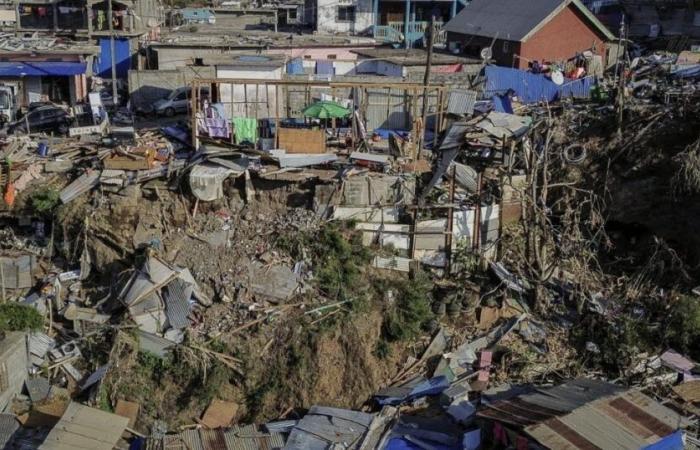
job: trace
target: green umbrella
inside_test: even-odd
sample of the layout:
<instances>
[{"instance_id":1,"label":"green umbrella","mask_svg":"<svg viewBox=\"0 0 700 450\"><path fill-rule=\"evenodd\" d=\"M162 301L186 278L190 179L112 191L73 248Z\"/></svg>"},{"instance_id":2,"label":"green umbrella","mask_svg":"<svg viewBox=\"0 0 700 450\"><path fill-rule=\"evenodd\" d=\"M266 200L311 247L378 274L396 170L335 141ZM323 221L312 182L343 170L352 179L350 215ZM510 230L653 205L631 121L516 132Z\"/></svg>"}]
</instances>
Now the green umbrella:
<instances>
[{"instance_id":1,"label":"green umbrella","mask_svg":"<svg viewBox=\"0 0 700 450\"><path fill-rule=\"evenodd\" d=\"M351 111L336 103L329 101L319 101L309 106L303 110L303 114L305 117L309 117L321 119L342 118L350 115Z\"/></svg>"}]
</instances>

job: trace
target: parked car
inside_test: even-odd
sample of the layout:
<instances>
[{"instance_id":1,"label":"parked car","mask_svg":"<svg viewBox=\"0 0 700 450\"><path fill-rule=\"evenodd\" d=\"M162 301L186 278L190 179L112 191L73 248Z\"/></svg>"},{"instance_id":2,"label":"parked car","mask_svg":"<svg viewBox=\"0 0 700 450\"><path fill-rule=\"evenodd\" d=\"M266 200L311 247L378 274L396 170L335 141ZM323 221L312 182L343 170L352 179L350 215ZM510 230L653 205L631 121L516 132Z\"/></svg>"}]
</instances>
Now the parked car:
<instances>
[{"instance_id":1,"label":"parked car","mask_svg":"<svg viewBox=\"0 0 700 450\"><path fill-rule=\"evenodd\" d=\"M11 123L8 127L8 133L31 133L43 131L53 131L62 134L68 134L72 122L72 118L67 110L58 106L42 106L31 109L23 118Z\"/></svg>"},{"instance_id":2,"label":"parked car","mask_svg":"<svg viewBox=\"0 0 700 450\"><path fill-rule=\"evenodd\" d=\"M183 87L175 89L164 99L159 100L154 103L154 110L156 114L171 117L176 114L181 113L186 113L190 107L191 91L191 87ZM203 95L208 97L209 93L207 89L202 89L202 95Z\"/></svg>"}]
</instances>

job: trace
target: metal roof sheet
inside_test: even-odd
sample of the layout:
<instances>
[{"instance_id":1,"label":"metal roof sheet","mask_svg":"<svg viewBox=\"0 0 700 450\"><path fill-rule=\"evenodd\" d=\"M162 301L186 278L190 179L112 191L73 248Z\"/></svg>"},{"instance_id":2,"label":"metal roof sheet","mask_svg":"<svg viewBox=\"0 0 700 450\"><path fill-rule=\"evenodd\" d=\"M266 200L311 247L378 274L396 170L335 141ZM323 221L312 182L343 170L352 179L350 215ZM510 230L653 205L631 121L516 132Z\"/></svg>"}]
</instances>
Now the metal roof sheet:
<instances>
[{"instance_id":1,"label":"metal roof sheet","mask_svg":"<svg viewBox=\"0 0 700 450\"><path fill-rule=\"evenodd\" d=\"M0 413L0 448L4 449L13 437L15 433L19 428L19 423L15 415L13 414Z\"/></svg>"},{"instance_id":2,"label":"metal roof sheet","mask_svg":"<svg viewBox=\"0 0 700 450\"><path fill-rule=\"evenodd\" d=\"M192 296L194 290L194 286L177 277L168 284L167 284L163 292L163 296L165 301L166 310L165 310L170 326L176 329L180 329L188 327L190 323L188 318L189 314L189 300Z\"/></svg>"},{"instance_id":3,"label":"metal roof sheet","mask_svg":"<svg viewBox=\"0 0 700 450\"><path fill-rule=\"evenodd\" d=\"M333 444L342 444L347 449L355 449L369 428L374 416L370 414L354 411L314 406L305 417L301 419L291 432L284 449L289 450L324 450Z\"/></svg>"},{"instance_id":4,"label":"metal roof sheet","mask_svg":"<svg viewBox=\"0 0 700 450\"><path fill-rule=\"evenodd\" d=\"M460 115L473 113L477 97L477 92L469 90L453 90L449 92L447 112L450 113Z\"/></svg>"},{"instance_id":5,"label":"metal roof sheet","mask_svg":"<svg viewBox=\"0 0 700 450\"><path fill-rule=\"evenodd\" d=\"M552 448L589 449L594 448L639 449L656 442L689 424L687 419L638 391L629 391L616 395L600 399L580 407L568 414L525 428L525 432L545 446Z\"/></svg>"},{"instance_id":6,"label":"metal roof sheet","mask_svg":"<svg viewBox=\"0 0 700 450\"><path fill-rule=\"evenodd\" d=\"M474 0L463 8L461 12L446 24L444 28L449 32L515 41L526 41L532 33L551 20L566 7L570 6L577 9L581 14L587 18L589 23L608 39L614 39L614 37L606 27L596 19L584 5L579 0L530 0L526 1L518 0Z\"/></svg>"},{"instance_id":7,"label":"metal roof sheet","mask_svg":"<svg viewBox=\"0 0 700 450\"><path fill-rule=\"evenodd\" d=\"M71 450L80 449L103 450L112 450L118 442L128 423L128 418L123 417L77 403L71 402L61 418L51 431L39 449L44 450Z\"/></svg>"},{"instance_id":8,"label":"metal roof sheet","mask_svg":"<svg viewBox=\"0 0 700 450\"><path fill-rule=\"evenodd\" d=\"M229 429L224 432L227 450L274 450L283 448L286 442L285 435L279 432L266 432L260 431L259 427L255 425L241 426L243 427L236 426Z\"/></svg>"}]
</instances>

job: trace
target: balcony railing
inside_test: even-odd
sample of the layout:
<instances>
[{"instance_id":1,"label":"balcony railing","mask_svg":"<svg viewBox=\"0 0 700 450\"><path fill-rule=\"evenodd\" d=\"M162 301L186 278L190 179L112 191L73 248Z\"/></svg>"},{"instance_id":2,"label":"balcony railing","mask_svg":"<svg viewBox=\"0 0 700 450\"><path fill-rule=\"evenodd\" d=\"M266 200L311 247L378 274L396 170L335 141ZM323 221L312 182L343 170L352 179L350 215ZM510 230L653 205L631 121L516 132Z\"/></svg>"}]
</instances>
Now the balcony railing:
<instances>
[{"instance_id":1,"label":"balcony railing","mask_svg":"<svg viewBox=\"0 0 700 450\"><path fill-rule=\"evenodd\" d=\"M387 25L374 26L374 37L378 40L389 43L396 43L404 41L405 22L388 22ZM425 21L413 21L408 23L408 41L415 42L421 40L425 37L426 32L429 28L431 22ZM444 22L435 22L434 29L436 34L434 42L437 44L444 44L446 41L446 32L443 30Z\"/></svg>"}]
</instances>

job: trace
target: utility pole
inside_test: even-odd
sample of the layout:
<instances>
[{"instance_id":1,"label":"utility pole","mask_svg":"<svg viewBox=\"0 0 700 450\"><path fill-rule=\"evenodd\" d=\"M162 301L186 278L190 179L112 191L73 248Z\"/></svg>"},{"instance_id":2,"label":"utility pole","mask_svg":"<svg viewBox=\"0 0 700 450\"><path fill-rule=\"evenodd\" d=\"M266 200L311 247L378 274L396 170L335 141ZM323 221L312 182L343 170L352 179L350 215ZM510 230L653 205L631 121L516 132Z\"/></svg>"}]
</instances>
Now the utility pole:
<instances>
[{"instance_id":1,"label":"utility pole","mask_svg":"<svg viewBox=\"0 0 700 450\"><path fill-rule=\"evenodd\" d=\"M430 83L431 70L432 66L434 40L435 34L435 10L433 9L431 13L431 19L427 30L428 34L428 43L426 67L423 82L423 93L422 118L422 124L423 129L421 133L421 139L416 141L418 146L416 159L420 159L422 146L424 141L426 126L427 128L428 98L428 87Z\"/></svg>"},{"instance_id":2,"label":"utility pole","mask_svg":"<svg viewBox=\"0 0 700 450\"><path fill-rule=\"evenodd\" d=\"M112 86L113 103L116 106L118 102L117 94L116 73L116 68L115 43L113 21L112 0L107 0L108 8L108 16L107 18L109 27L110 41L111 66Z\"/></svg>"},{"instance_id":3,"label":"utility pole","mask_svg":"<svg viewBox=\"0 0 700 450\"><path fill-rule=\"evenodd\" d=\"M622 53L618 61L618 67L616 71L619 77L618 82L617 100L618 114L618 134L621 135L624 116L625 90L625 73L624 75L626 64L627 44L625 19L623 14L620 27L620 36L619 47L622 47Z\"/></svg>"}]
</instances>

